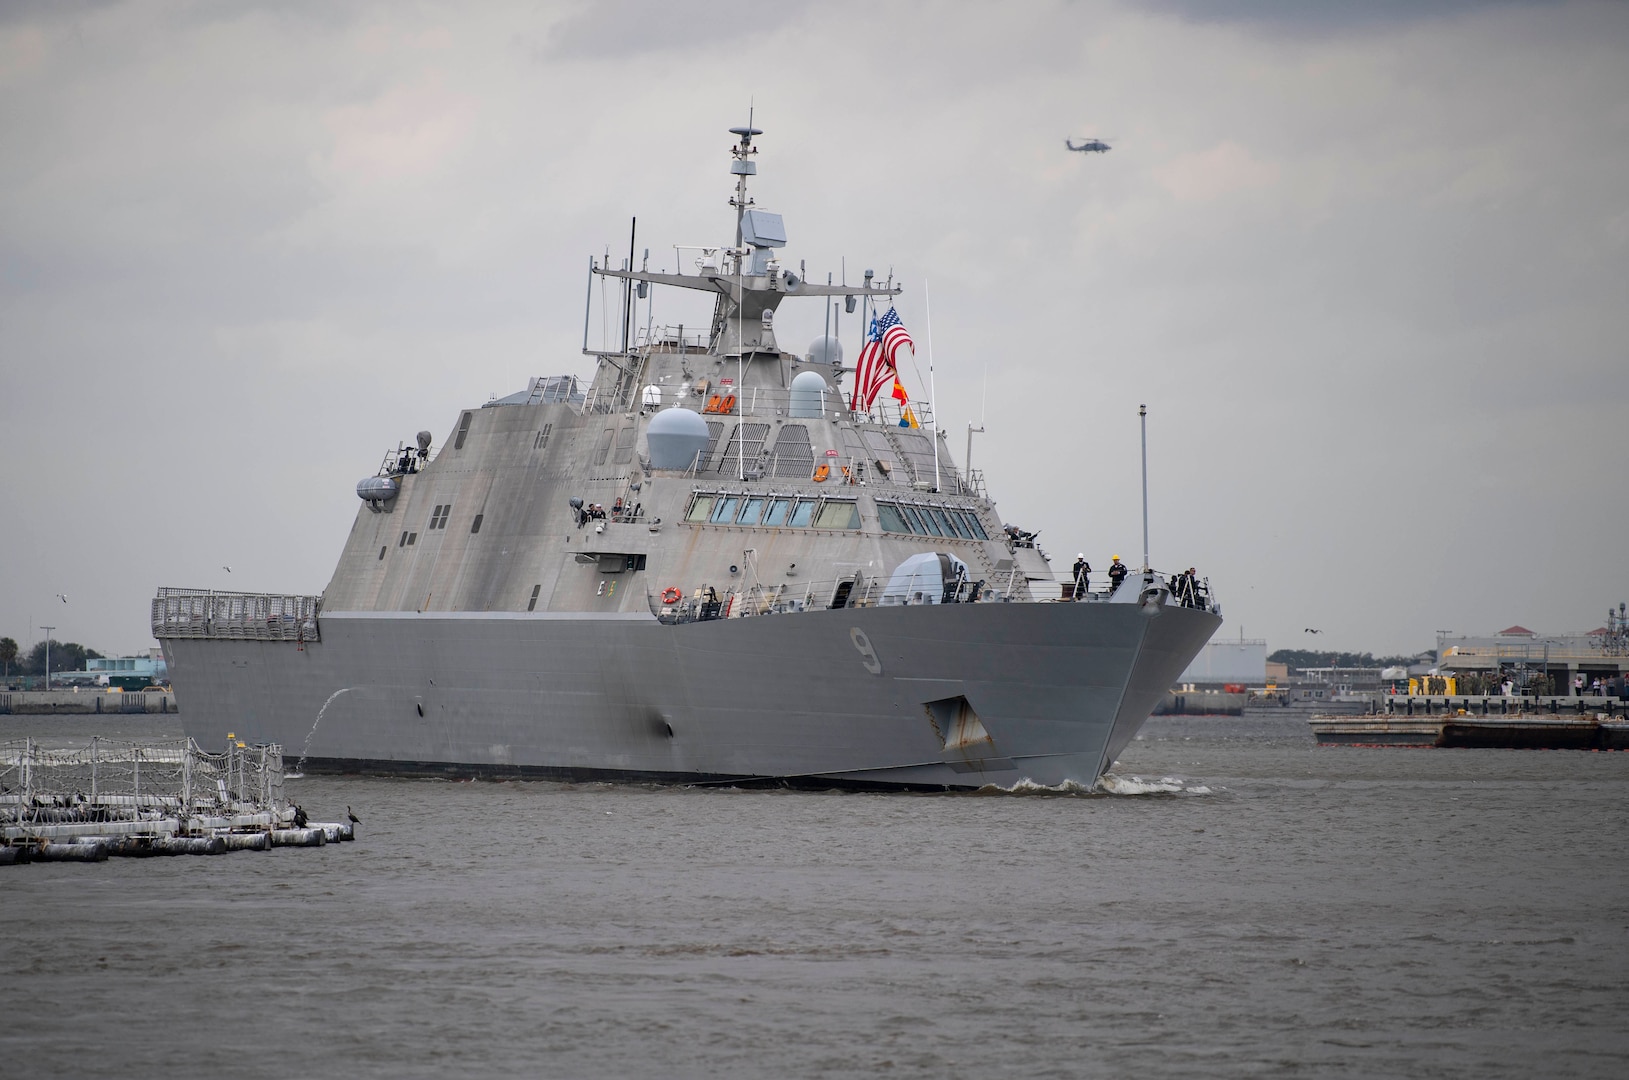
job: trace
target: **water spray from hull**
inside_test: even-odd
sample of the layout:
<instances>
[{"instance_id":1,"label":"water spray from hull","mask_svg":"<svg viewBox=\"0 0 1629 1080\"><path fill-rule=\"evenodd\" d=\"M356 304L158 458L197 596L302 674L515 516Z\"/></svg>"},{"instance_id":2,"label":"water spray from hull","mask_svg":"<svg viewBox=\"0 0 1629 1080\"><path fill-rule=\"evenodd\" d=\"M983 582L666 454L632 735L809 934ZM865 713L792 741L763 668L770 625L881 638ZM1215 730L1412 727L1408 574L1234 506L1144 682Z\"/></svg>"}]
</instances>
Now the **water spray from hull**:
<instances>
[{"instance_id":1,"label":"water spray from hull","mask_svg":"<svg viewBox=\"0 0 1629 1080\"><path fill-rule=\"evenodd\" d=\"M304 741L301 755L293 772L289 774L287 778L299 778L304 776L303 770L309 753L310 744L324 715L329 707L336 698L353 688L347 687L337 690L329 696L320 709L313 724Z\"/></svg>"}]
</instances>

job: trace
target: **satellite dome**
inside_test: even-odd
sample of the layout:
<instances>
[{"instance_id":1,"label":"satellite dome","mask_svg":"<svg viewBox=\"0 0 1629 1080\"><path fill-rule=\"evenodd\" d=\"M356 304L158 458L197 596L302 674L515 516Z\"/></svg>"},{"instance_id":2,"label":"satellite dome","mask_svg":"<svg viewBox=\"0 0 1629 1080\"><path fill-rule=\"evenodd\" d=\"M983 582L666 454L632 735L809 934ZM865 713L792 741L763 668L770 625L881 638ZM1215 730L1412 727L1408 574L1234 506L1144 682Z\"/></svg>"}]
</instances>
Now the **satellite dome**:
<instances>
[{"instance_id":1,"label":"satellite dome","mask_svg":"<svg viewBox=\"0 0 1629 1080\"><path fill-rule=\"evenodd\" d=\"M814 340L809 347L806 358L809 363L836 365L841 363L843 359L843 349L839 340L832 336L822 336Z\"/></svg>"},{"instance_id":2,"label":"satellite dome","mask_svg":"<svg viewBox=\"0 0 1629 1080\"><path fill-rule=\"evenodd\" d=\"M806 418L817 419L824 415L824 396L831 391L824 377L818 371L803 371L793 378L790 388L789 415L793 418Z\"/></svg>"},{"instance_id":3,"label":"satellite dome","mask_svg":"<svg viewBox=\"0 0 1629 1080\"><path fill-rule=\"evenodd\" d=\"M698 454L705 453L711 441L707 423L698 413L675 406L653 415L647 429L647 438L651 469L688 469L695 463Z\"/></svg>"}]
</instances>

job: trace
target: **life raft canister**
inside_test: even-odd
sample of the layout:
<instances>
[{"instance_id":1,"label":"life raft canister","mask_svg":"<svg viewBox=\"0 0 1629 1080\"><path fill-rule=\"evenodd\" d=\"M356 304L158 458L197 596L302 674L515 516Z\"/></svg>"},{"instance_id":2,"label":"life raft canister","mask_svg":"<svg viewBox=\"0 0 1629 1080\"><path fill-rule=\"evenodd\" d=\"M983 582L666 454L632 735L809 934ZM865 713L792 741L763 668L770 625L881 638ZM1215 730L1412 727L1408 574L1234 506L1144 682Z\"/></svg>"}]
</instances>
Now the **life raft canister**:
<instances>
[{"instance_id":1,"label":"life raft canister","mask_svg":"<svg viewBox=\"0 0 1629 1080\"><path fill-rule=\"evenodd\" d=\"M675 587L667 587L661 595L662 603L666 605L671 605L676 603L680 600L682 593Z\"/></svg>"},{"instance_id":2,"label":"life raft canister","mask_svg":"<svg viewBox=\"0 0 1629 1080\"><path fill-rule=\"evenodd\" d=\"M821 464L815 470L812 478L814 482L823 482L827 480L830 474L830 466L826 464Z\"/></svg>"}]
</instances>

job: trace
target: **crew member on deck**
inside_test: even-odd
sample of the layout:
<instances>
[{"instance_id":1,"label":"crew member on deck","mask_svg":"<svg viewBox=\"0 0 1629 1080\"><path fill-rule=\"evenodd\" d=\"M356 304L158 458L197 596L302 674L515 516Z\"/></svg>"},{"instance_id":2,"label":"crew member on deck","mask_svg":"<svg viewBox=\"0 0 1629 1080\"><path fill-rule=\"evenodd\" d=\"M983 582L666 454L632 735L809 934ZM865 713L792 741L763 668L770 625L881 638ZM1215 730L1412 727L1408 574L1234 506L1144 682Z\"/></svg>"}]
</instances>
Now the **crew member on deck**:
<instances>
[{"instance_id":1,"label":"crew member on deck","mask_svg":"<svg viewBox=\"0 0 1629 1080\"><path fill-rule=\"evenodd\" d=\"M1072 573L1074 584L1074 599L1083 599L1088 592L1088 579L1091 568L1083 553L1079 553L1072 569Z\"/></svg>"},{"instance_id":2,"label":"crew member on deck","mask_svg":"<svg viewBox=\"0 0 1629 1080\"><path fill-rule=\"evenodd\" d=\"M1118 589L1127 575L1128 571L1127 567L1120 561L1120 557L1116 554L1112 558L1111 566L1108 571L1111 587L1110 592L1112 596Z\"/></svg>"}]
</instances>

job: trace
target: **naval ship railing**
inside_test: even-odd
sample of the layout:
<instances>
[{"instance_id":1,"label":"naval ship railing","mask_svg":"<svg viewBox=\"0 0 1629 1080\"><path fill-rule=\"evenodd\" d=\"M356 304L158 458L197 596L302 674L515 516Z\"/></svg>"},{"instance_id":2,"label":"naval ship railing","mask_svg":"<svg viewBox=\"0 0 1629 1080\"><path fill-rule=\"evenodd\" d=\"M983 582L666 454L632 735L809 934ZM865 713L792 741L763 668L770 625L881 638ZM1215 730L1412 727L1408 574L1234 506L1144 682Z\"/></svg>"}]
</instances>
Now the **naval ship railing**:
<instances>
[{"instance_id":1,"label":"naval ship railing","mask_svg":"<svg viewBox=\"0 0 1629 1080\"><path fill-rule=\"evenodd\" d=\"M320 641L320 596L262 594L174 588L161 588L152 603L151 624L154 638L289 641L299 643Z\"/></svg>"},{"instance_id":2,"label":"naval ship railing","mask_svg":"<svg viewBox=\"0 0 1629 1080\"><path fill-rule=\"evenodd\" d=\"M808 581L769 583L756 581L722 588L705 584L687 591L672 586L662 594L647 596L652 615L668 624L857 607L918 606L923 604L1109 602L1116 594L1102 574L1081 590L1068 573L1038 577L1016 574L981 580L963 579L945 583L936 579L902 582L852 572L841 577ZM1219 612L1207 579L1154 572L1152 584L1165 591L1164 604ZM1140 598L1145 587L1141 571L1130 572L1120 588Z\"/></svg>"}]
</instances>

